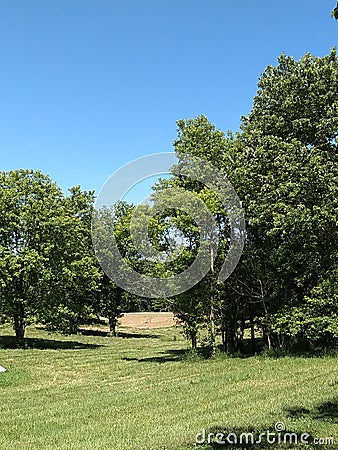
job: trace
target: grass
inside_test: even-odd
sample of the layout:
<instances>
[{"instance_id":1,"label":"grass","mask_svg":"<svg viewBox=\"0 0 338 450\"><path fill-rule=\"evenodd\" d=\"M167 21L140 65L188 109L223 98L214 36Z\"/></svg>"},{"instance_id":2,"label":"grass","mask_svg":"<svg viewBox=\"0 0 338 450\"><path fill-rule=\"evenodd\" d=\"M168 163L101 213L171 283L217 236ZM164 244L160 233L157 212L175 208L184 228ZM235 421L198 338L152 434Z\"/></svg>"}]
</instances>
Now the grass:
<instances>
[{"instance_id":1,"label":"grass","mask_svg":"<svg viewBox=\"0 0 338 450\"><path fill-rule=\"evenodd\" d=\"M338 360L333 356L312 358L296 357L271 358L266 356L242 358L228 357L220 354L213 360L207 360L187 353L187 343L176 329L140 331L124 329L118 338L107 338L105 330L64 337L31 327L27 331L29 349L25 350L13 349L10 327L1 326L0 331L0 363L9 370L0 374L0 449L128 450L186 450L195 448L195 435L206 429L205 433L254 430L258 432L273 430L275 422L283 422L288 431L310 434L315 437L335 437L336 445L332 447L323 445L317 448L338 448ZM211 444L197 447L203 449L246 447ZM287 448L281 446L264 444L245 448ZM318 447L310 445L303 448L312 449Z\"/></svg>"}]
</instances>

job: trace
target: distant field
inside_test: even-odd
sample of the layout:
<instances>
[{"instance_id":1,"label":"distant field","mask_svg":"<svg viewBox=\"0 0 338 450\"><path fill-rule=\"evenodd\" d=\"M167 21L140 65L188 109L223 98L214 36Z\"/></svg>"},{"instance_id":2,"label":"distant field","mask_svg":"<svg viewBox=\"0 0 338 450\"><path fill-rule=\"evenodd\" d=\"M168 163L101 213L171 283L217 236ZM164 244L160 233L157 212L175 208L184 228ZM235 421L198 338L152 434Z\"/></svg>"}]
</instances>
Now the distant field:
<instances>
[{"instance_id":1,"label":"distant field","mask_svg":"<svg viewBox=\"0 0 338 450\"><path fill-rule=\"evenodd\" d=\"M258 432L273 431L276 422L283 422L288 430L300 433L308 432L314 437L336 437L336 446L296 446L297 449L338 448L338 360L331 356L316 358L285 357L281 358L256 357L244 358L227 357L219 354L212 362L190 354L187 350L187 343L175 327L163 329L133 329L120 327L119 338L106 338L107 329L103 327L82 334L67 336L52 334L30 327L27 334L29 350L13 350L12 329L0 326L0 364L8 368L8 372L0 374L0 449L57 450L185 450L194 449L195 435L205 429L209 432L234 430L238 433L249 430ZM213 444L196 447L201 449L232 448L278 449L287 447L278 445L242 446L219 446Z\"/></svg>"},{"instance_id":2,"label":"distant field","mask_svg":"<svg viewBox=\"0 0 338 450\"><path fill-rule=\"evenodd\" d=\"M137 312L135 313L126 313L119 319L119 323L123 326L139 328L150 328L148 329L157 328L164 328L174 326L176 323L173 313L167 312L151 312L147 313L141 312Z\"/></svg>"}]
</instances>

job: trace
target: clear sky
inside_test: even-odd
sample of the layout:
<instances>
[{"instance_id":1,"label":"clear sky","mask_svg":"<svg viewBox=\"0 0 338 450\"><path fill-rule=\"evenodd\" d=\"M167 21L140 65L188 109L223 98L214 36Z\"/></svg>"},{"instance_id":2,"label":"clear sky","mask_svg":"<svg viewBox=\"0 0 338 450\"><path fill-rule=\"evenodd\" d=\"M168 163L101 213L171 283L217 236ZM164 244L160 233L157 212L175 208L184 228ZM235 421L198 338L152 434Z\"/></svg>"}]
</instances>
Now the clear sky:
<instances>
[{"instance_id":1,"label":"clear sky","mask_svg":"<svg viewBox=\"0 0 338 450\"><path fill-rule=\"evenodd\" d=\"M277 57L283 52L298 58L307 52L322 56L337 44L338 24L329 14L335 6L335 0L256 0L8 0L0 2L0 106L0 132L1 170L20 168L37 168L49 174L64 190L79 183L83 189L99 190L106 179L118 168L134 159L151 153L173 151L172 143L176 135L176 120L204 114L223 131L238 129L241 115L247 114L250 110L259 75L268 64L276 64Z\"/></svg>"}]
</instances>

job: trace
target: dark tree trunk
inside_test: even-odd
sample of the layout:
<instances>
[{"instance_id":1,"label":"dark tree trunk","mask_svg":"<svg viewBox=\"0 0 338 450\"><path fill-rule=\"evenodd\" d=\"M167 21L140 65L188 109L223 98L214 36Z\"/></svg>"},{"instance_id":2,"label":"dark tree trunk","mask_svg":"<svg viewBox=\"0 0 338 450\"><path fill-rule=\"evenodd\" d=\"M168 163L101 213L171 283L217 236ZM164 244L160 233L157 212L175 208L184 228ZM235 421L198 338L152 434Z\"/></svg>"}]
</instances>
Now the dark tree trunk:
<instances>
[{"instance_id":1,"label":"dark tree trunk","mask_svg":"<svg viewBox=\"0 0 338 450\"><path fill-rule=\"evenodd\" d=\"M210 357L214 357L216 353L215 334L215 328L214 309L214 303L213 292L211 293L210 306L210 318L209 316L210 322Z\"/></svg>"},{"instance_id":2,"label":"dark tree trunk","mask_svg":"<svg viewBox=\"0 0 338 450\"><path fill-rule=\"evenodd\" d=\"M281 349L285 347L285 338L284 334L280 333L278 333L278 344L280 349L281 347Z\"/></svg>"},{"instance_id":3,"label":"dark tree trunk","mask_svg":"<svg viewBox=\"0 0 338 450\"><path fill-rule=\"evenodd\" d=\"M222 347L224 352L227 352L226 335L226 328L224 323L222 323L221 328L222 345Z\"/></svg>"},{"instance_id":4,"label":"dark tree trunk","mask_svg":"<svg viewBox=\"0 0 338 450\"><path fill-rule=\"evenodd\" d=\"M230 347L230 338L229 327L227 324L225 327L225 351L226 353L230 353L231 352Z\"/></svg>"},{"instance_id":5,"label":"dark tree trunk","mask_svg":"<svg viewBox=\"0 0 338 450\"><path fill-rule=\"evenodd\" d=\"M270 333L267 330L267 329L266 325L263 325L262 329L263 333L263 337L266 344L269 350L271 350L272 346Z\"/></svg>"},{"instance_id":6,"label":"dark tree trunk","mask_svg":"<svg viewBox=\"0 0 338 450\"><path fill-rule=\"evenodd\" d=\"M122 290L120 287L116 287L114 295L114 298L111 300L110 307L108 315L109 325L109 336L112 337L117 337L117 329L118 317L120 317L119 310L121 306Z\"/></svg>"},{"instance_id":7,"label":"dark tree trunk","mask_svg":"<svg viewBox=\"0 0 338 450\"><path fill-rule=\"evenodd\" d=\"M230 354L235 352L237 349L238 343L236 334L237 332L236 328L231 324L229 323L226 327L226 352Z\"/></svg>"},{"instance_id":8,"label":"dark tree trunk","mask_svg":"<svg viewBox=\"0 0 338 450\"><path fill-rule=\"evenodd\" d=\"M215 332L215 324L214 301L214 258L213 243L212 241L210 257L211 257L211 263L210 286L210 312L209 316L210 336L210 357L212 358L214 357L216 353Z\"/></svg>"},{"instance_id":9,"label":"dark tree trunk","mask_svg":"<svg viewBox=\"0 0 338 450\"><path fill-rule=\"evenodd\" d=\"M243 352L243 342L245 331L245 321L246 320L242 319L240 324L240 328L238 336L238 340L237 349L238 350L241 352Z\"/></svg>"},{"instance_id":10,"label":"dark tree trunk","mask_svg":"<svg viewBox=\"0 0 338 450\"><path fill-rule=\"evenodd\" d=\"M190 334L192 350L195 351L197 350L197 334L196 330L195 330L190 333Z\"/></svg>"},{"instance_id":11,"label":"dark tree trunk","mask_svg":"<svg viewBox=\"0 0 338 450\"><path fill-rule=\"evenodd\" d=\"M16 302L13 316L14 320L14 328L16 336L17 346L21 348L25 348L25 342L24 338L25 332L25 326L26 328L25 320L24 307L22 303L20 302Z\"/></svg>"},{"instance_id":12,"label":"dark tree trunk","mask_svg":"<svg viewBox=\"0 0 338 450\"><path fill-rule=\"evenodd\" d=\"M250 330L251 344L252 352L256 352L255 332L255 328L254 319L252 315L250 318Z\"/></svg>"},{"instance_id":13,"label":"dark tree trunk","mask_svg":"<svg viewBox=\"0 0 338 450\"><path fill-rule=\"evenodd\" d=\"M115 315L110 315L109 318L109 337L116 337L117 335L116 327L117 323L117 319L116 319Z\"/></svg>"}]
</instances>

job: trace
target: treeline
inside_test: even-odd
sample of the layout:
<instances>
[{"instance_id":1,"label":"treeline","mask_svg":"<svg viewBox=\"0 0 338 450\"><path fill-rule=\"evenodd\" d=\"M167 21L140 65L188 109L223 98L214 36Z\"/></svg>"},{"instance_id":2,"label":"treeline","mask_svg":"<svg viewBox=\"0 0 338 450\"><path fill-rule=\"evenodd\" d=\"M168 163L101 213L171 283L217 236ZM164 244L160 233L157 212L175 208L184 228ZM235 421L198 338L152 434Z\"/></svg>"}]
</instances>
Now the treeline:
<instances>
[{"instance_id":1,"label":"treeline","mask_svg":"<svg viewBox=\"0 0 338 450\"><path fill-rule=\"evenodd\" d=\"M74 333L78 326L96 316L108 316L112 335L122 310L170 309L179 317L193 348L197 348L201 331L206 330L207 340L204 344L215 355L217 335L221 336L224 352L244 352L244 336L251 336L251 351L258 351L258 336L268 349L323 348L335 346L338 338L338 164L337 142L338 128L338 63L336 51L332 50L328 56L320 58L307 54L298 61L286 55L281 56L276 67L268 66L260 78L252 109L248 116L242 118L241 132L225 134L213 126L204 116L178 121L178 136L173 145L180 163L189 163L189 157L202 157L227 176L241 199L246 219L246 240L243 255L233 274L223 283L218 282L218 274L230 246L229 217L216 195L202 184L178 174L156 184L153 190L154 208L161 192L170 187L176 187L192 193L206 204L214 219L219 247L212 269L197 285L182 294L166 299L152 299L135 296L124 291L105 275L99 265L91 244L91 221L93 214L94 192L81 192L79 187L72 188L67 196L46 176L37 171L19 170L0 174L0 313L4 319L12 319L19 345L23 343L25 326L32 321L44 323L48 328ZM174 253L177 257L168 263L158 259L145 259L130 237L130 222L135 206L121 202L97 212L102 222L112 229L121 254L136 271L152 277L171 277L189 267L197 256L200 240L198 226L187 213L169 208L153 215L148 231L152 246L160 252Z\"/></svg>"}]
</instances>

